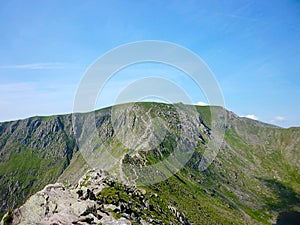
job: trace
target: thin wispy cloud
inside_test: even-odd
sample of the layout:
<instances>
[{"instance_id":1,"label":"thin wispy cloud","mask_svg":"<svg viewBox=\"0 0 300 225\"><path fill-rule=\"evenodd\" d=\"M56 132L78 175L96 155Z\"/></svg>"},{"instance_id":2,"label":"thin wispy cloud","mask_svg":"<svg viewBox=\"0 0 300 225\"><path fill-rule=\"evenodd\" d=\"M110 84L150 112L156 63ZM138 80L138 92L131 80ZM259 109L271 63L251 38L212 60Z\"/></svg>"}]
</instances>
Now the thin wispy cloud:
<instances>
[{"instance_id":1,"label":"thin wispy cloud","mask_svg":"<svg viewBox=\"0 0 300 225\"><path fill-rule=\"evenodd\" d=\"M32 90L34 88L35 84L32 82L19 82L15 83L10 83L4 84L0 84L0 94L1 92L3 93L11 91L14 92L18 92Z\"/></svg>"},{"instance_id":2,"label":"thin wispy cloud","mask_svg":"<svg viewBox=\"0 0 300 225\"><path fill-rule=\"evenodd\" d=\"M75 10L52 10L55 8L60 9L60 1L53 2L35 3L21 11L17 1L6 4L5 13L0 13L1 29L7 31L4 35L0 35L1 50L0 55L0 101L8 103L0 105L1 110L0 120L23 117L40 113L42 108L48 114L64 111L67 105L71 111L76 88L88 70L90 64L110 50L127 43L140 40L166 40L187 48L201 58L210 69L219 85L229 109L245 117L285 126L300 126L300 104L296 104L300 93L299 59L300 55L299 34L300 36L298 4L294 1L274 1L271 8L267 1L228 1L216 4L213 0L201 4L197 1L188 1L183 3L179 1L149 3L141 4L120 2L118 9L114 5L96 1L91 8L84 2L79 4L67 3L66 7ZM177 85L191 100L195 104L200 100L208 103L205 82L198 84L185 72L167 65L158 65L151 63L147 65L131 65L115 73L105 83L105 87L99 91L98 105L112 105L128 86L136 80L151 76L160 77ZM183 63L190 70L197 68L183 56L173 60ZM133 7L137 13L127 14ZM286 121L275 116L284 116ZM69 84L70 88L59 86ZM83 27L89 27L86 33ZM278 111L278 105L284 106ZM59 18L59 23L52 19ZM154 19L153 12L157 15Z\"/></svg>"},{"instance_id":3,"label":"thin wispy cloud","mask_svg":"<svg viewBox=\"0 0 300 225\"><path fill-rule=\"evenodd\" d=\"M0 121L9 121L32 116L39 115L49 115L67 113L72 111L73 95L76 88L76 85L66 82L57 84L54 86L50 83L45 83L35 81L37 82L18 82L6 83L0 84L0 108L3 110L0 110ZM59 101L56 99L60 99Z\"/></svg>"},{"instance_id":4,"label":"thin wispy cloud","mask_svg":"<svg viewBox=\"0 0 300 225\"><path fill-rule=\"evenodd\" d=\"M257 18L249 17L237 14L229 13L217 13L217 15L230 17L230 18L234 19L249 20L247 21L258 22L259 20Z\"/></svg>"},{"instance_id":5,"label":"thin wispy cloud","mask_svg":"<svg viewBox=\"0 0 300 225\"><path fill-rule=\"evenodd\" d=\"M65 63L53 62L48 62L44 63L38 63L22 64L8 65L4 65L0 66L0 69L6 69L23 70L39 70L58 69L64 69L73 67L77 66L77 67L81 65L78 65Z\"/></svg>"},{"instance_id":6,"label":"thin wispy cloud","mask_svg":"<svg viewBox=\"0 0 300 225\"><path fill-rule=\"evenodd\" d=\"M275 118L270 121L273 123L282 122L286 121L286 118L282 116L276 116Z\"/></svg>"}]
</instances>

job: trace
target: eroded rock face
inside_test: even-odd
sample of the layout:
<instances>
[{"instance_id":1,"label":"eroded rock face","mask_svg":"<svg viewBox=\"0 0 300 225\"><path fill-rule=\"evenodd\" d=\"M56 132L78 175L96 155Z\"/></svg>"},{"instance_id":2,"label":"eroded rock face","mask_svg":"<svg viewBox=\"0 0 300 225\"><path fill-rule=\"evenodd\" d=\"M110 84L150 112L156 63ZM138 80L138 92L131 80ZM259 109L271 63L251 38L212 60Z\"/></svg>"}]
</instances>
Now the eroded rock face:
<instances>
[{"instance_id":1,"label":"eroded rock face","mask_svg":"<svg viewBox=\"0 0 300 225\"><path fill-rule=\"evenodd\" d=\"M181 165L185 165L200 142L202 147L210 137L211 130L205 123L202 117L197 111L195 107L178 104L174 105L151 103L136 103L107 108L91 113L44 117L34 117L17 121L0 123L0 217L9 209L19 207L30 196L43 188L46 184L53 183L63 174L65 179L74 183L86 170L82 168L86 165L92 168L100 168L110 171L118 169L119 176L130 183L147 184L150 176L158 178L151 183L160 182L179 170ZM153 152L153 158L162 159L174 153L183 152L186 156L169 158L170 161L178 161L177 165L172 166L172 171L165 174L161 170L157 176L157 167L146 167L147 155ZM78 155L83 156L82 165L80 160L76 161ZM143 164L143 169L132 165ZM126 158L125 153L131 156ZM78 168L82 169L81 173Z\"/></svg>"},{"instance_id":2,"label":"eroded rock face","mask_svg":"<svg viewBox=\"0 0 300 225\"><path fill-rule=\"evenodd\" d=\"M64 116L42 117L34 117L22 120L0 123L0 215L10 208L15 208L25 201L24 200L37 191L42 189L47 184L55 182L58 177L69 163L76 148L73 138L71 115Z\"/></svg>"},{"instance_id":3,"label":"eroded rock face","mask_svg":"<svg viewBox=\"0 0 300 225\"><path fill-rule=\"evenodd\" d=\"M179 105L183 110L176 110L175 106L159 103L139 103L134 106L132 114L126 108L116 112L112 118L111 107L91 113L75 115L76 127L72 122L72 115L44 117L35 117L24 120L0 123L0 217L10 208L14 209L22 205L29 196L44 188L46 184L55 183L59 176L59 182L78 186L67 188L60 184L51 185L28 200L26 204L12 213L15 224L26 221L22 224L80 224L84 223L95 224L99 221L104 224L121 223L181 224L185 222L184 215L196 224L258 224L262 221L267 224L284 208L299 210L299 191L298 178L299 170L300 128L284 129L239 117L229 111L224 117L221 107L216 119L210 123L210 114L208 108L197 107L197 114L188 114L189 106ZM148 170L147 165L151 166L167 159L177 148L191 157L189 161L173 161L177 170L181 164L185 166L172 181L164 180L167 176L171 167L164 171ZM96 168L99 163L105 169L125 179L125 183L147 184L149 180L155 184L145 193L131 186L121 185L102 171L93 171L82 178L79 184L76 183L88 168ZM213 130L216 126L217 130L226 131L225 139L218 154L210 168L202 172L201 161L209 159L204 153L216 150L214 143L220 143L223 139L215 136ZM85 155L77 140L84 142L90 151ZM91 125L94 118L97 130L92 137L84 134L94 131ZM150 190L157 193L163 198L150 196ZM195 149L194 155L188 154L191 149ZM98 156L98 152L107 154ZM196 186L200 191L194 192ZM60 199L65 200L58 205ZM261 213L258 217L257 208ZM179 157L184 160L188 157Z\"/></svg>"},{"instance_id":4,"label":"eroded rock face","mask_svg":"<svg viewBox=\"0 0 300 225\"><path fill-rule=\"evenodd\" d=\"M16 225L40 224L45 225L94 224L116 224L129 225L133 222L146 225L149 224L163 224L163 218L167 218L175 224L189 224L186 218L172 206L168 206L165 210L159 206L159 195L148 193L144 190L139 189L133 186L126 186L119 183L105 171L99 170L90 170L79 181L74 187L68 188L59 183L51 184L47 185L43 190L30 197L24 205L13 211L11 224ZM6 215L0 224L3 225ZM160 214L165 216L159 218Z\"/></svg>"}]
</instances>

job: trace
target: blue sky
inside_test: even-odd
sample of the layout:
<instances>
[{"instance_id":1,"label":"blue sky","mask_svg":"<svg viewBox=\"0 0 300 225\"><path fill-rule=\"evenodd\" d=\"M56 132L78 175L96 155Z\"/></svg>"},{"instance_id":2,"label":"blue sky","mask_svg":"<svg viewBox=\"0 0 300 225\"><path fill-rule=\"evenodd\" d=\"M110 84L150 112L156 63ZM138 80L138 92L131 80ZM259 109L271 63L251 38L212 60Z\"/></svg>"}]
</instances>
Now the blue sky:
<instances>
[{"instance_id":1,"label":"blue sky","mask_svg":"<svg viewBox=\"0 0 300 225\"><path fill-rule=\"evenodd\" d=\"M0 8L0 122L37 115L46 115L72 112L75 93L82 77L90 64L111 49L129 42L145 40L160 40L174 42L191 50L203 59L213 72L223 92L226 108L242 116L247 116L282 126L300 126L300 13L300 2L280 0L268 1L123 1L55 1L27 1L1 0ZM194 103L207 101L203 96L184 75L173 69L157 65L146 65L129 68L121 72L130 74L127 79L114 77L103 92L104 97L98 102L97 107L113 104L119 89L134 79L139 79L140 73L164 76L185 88Z\"/></svg>"}]
</instances>

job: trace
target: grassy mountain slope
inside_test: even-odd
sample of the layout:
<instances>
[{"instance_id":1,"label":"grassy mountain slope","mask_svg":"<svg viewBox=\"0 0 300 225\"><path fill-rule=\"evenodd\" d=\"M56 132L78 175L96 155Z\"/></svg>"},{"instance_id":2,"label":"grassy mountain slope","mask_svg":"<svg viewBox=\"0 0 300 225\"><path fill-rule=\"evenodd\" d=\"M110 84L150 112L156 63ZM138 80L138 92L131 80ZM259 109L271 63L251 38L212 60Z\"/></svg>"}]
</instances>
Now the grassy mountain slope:
<instances>
[{"instance_id":1,"label":"grassy mountain slope","mask_svg":"<svg viewBox=\"0 0 300 225\"><path fill-rule=\"evenodd\" d=\"M230 112L226 112L226 116L211 124L209 107L196 107L197 113L187 120L189 131L179 127L179 123L182 118L173 106L159 103L137 103L131 110L132 114L121 113L129 105L122 105L120 113L115 112L116 117L115 124L111 123L111 108L104 109L95 112L95 121L98 133L91 138L89 145L94 147L95 152L104 151L101 147L102 142L111 150L111 154L117 159L116 164L109 169L119 175L123 172L130 179L142 182L131 175L133 170L129 165L153 165L173 154L176 146L188 146L192 144L192 139L197 138L198 143L195 151L184 167L173 176L158 184L142 187L150 192L156 192L166 203L174 206L187 217L189 221L195 224L271 224L279 212L293 210L300 211L300 176L299 169L300 128L294 128L284 129L244 118L240 118ZM89 128L87 117L94 114L82 114L77 117L79 123L73 131L71 115L41 118L37 117L25 120L5 123L0 123L0 197L2 202L1 211L5 211L10 207L15 207L23 203L25 199L48 183L53 182L59 177L59 181L69 184L76 183L79 178L90 167L86 162L86 156L77 150L75 143L75 135L80 139L85 130ZM218 155L208 169L200 172L198 166L205 150L211 148L208 144L213 126L218 126L225 130L224 141ZM159 145L146 145L135 138L144 133L153 132L152 142ZM122 126L129 126L137 133L122 134ZM153 118L160 118L157 123L151 122ZM189 110L188 106L180 106L185 110ZM150 121L152 128L147 130ZM137 149L139 154L131 153ZM166 133L160 133L164 128ZM120 139L117 135L124 137ZM161 141L160 136L164 137Z\"/></svg>"},{"instance_id":2,"label":"grassy mountain slope","mask_svg":"<svg viewBox=\"0 0 300 225\"><path fill-rule=\"evenodd\" d=\"M55 182L56 180L68 165L72 157L73 152L75 148L75 141L72 137L71 132L71 116L54 116L52 117L35 117L23 120L11 122L0 123L0 203L0 215L10 208L14 208L24 202L26 198L43 188L46 184Z\"/></svg>"}]
</instances>

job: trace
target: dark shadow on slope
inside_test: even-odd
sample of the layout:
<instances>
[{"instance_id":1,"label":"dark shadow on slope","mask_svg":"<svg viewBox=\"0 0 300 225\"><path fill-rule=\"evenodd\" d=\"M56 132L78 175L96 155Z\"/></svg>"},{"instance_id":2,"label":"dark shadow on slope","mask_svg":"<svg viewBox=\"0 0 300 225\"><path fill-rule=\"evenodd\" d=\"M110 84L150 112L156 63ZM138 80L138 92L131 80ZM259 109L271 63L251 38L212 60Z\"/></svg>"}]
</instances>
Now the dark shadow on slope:
<instances>
[{"instance_id":1,"label":"dark shadow on slope","mask_svg":"<svg viewBox=\"0 0 300 225\"><path fill-rule=\"evenodd\" d=\"M275 194L277 198L276 199L269 197L271 198L264 199L266 204L271 210L279 212L291 210L292 208L296 206L300 206L300 198L299 193L297 193L291 188L285 185L280 182L273 179L257 178L261 181Z\"/></svg>"},{"instance_id":2,"label":"dark shadow on slope","mask_svg":"<svg viewBox=\"0 0 300 225\"><path fill-rule=\"evenodd\" d=\"M299 225L300 223L300 213L298 212L282 212L284 213L280 213L280 215L279 215L277 220L276 225Z\"/></svg>"}]
</instances>

